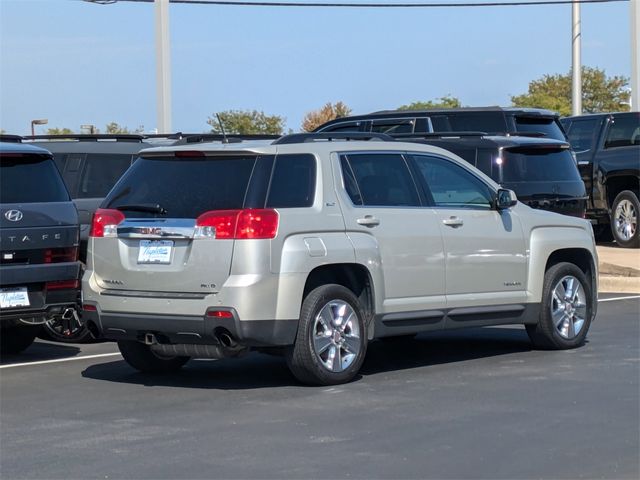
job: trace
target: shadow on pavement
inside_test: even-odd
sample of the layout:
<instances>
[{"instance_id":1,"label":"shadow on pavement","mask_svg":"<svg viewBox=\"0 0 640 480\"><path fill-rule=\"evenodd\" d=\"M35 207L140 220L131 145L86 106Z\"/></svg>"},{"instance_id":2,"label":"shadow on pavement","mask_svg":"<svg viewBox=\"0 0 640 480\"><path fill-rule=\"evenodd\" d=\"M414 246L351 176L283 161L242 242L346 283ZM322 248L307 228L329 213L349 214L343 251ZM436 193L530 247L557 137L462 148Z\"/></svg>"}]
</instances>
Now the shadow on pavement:
<instances>
[{"instance_id":1,"label":"shadow on pavement","mask_svg":"<svg viewBox=\"0 0 640 480\"><path fill-rule=\"evenodd\" d=\"M421 335L414 339L391 342L376 341L369 344L367 356L360 375L355 381L381 373L471 360L530 351L532 347L524 328L480 328ZM90 366L81 373L84 378L148 386L157 386L228 390L269 388L299 385L288 370L284 358L254 353L240 359L206 360L192 360L179 372L168 374L145 374L136 371L124 361L101 363Z\"/></svg>"},{"instance_id":2,"label":"shadow on pavement","mask_svg":"<svg viewBox=\"0 0 640 480\"><path fill-rule=\"evenodd\" d=\"M62 359L77 356L80 352L80 348L76 346L68 344L52 343L39 341L35 341L32 345L27 348L24 352L17 354L4 354L0 356L0 365L6 365L49 360Z\"/></svg>"}]
</instances>

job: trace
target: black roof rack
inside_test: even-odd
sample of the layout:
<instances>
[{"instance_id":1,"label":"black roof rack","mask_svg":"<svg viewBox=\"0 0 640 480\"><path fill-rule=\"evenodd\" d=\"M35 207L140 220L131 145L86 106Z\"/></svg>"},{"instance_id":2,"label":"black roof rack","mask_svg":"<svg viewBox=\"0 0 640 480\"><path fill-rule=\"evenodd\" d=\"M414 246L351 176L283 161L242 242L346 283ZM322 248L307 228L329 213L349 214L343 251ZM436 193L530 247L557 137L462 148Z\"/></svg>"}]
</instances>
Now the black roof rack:
<instances>
[{"instance_id":1,"label":"black roof rack","mask_svg":"<svg viewBox=\"0 0 640 480\"><path fill-rule=\"evenodd\" d=\"M394 139L411 138L448 138L471 137L481 137L490 135L486 132L476 131L453 131L449 132L411 133L390 134Z\"/></svg>"},{"instance_id":2,"label":"black roof rack","mask_svg":"<svg viewBox=\"0 0 640 480\"><path fill-rule=\"evenodd\" d=\"M217 141L223 142L226 140L230 143L239 143L246 140L272 140L279 139L282 135L264 134L227 134L227 135L212 133L191 134L180 133L178 139L175 143L175 145L198 143ZM167 137L171 139L175 137Z\"/></svg>"},{"instance_id":3,"label":"black roof rack","mask_svg":"<svg viewBox=\"0 0 640 480\"><path fill-rule=\"evenodd\" d=\"M393 137L389 135L381 133L351 132L322 132L320 133L301 133L285 135L272 143L275 144L292 144L313 142L317 140L333 141L334 140L359 141L368 141L372 140L379 141L394 141Z\"/></svg>"},{"instance_id":4,"label":"black roof rack","mask_svg":"<svg viewBox=\"0 0 640 480\"><path fill-rule=\"evenodd\" d=\"M146 138L142 135L136 134L75 134L46 135L41 135L27 136L21 137L25 140L67 140L88 141L109 140L131 142L142 142Z\"/></svg>"},{"instance_id":5,"label":"black roof rack","mask_svg":"<svg viewBox=\"0 0 640 480\"><path fill-rule=\"evenodd\" d=\"M0 142L13 143L21 143L23 137L18 135L6 134L0 134Z\"/></svg>"}]
</instances>

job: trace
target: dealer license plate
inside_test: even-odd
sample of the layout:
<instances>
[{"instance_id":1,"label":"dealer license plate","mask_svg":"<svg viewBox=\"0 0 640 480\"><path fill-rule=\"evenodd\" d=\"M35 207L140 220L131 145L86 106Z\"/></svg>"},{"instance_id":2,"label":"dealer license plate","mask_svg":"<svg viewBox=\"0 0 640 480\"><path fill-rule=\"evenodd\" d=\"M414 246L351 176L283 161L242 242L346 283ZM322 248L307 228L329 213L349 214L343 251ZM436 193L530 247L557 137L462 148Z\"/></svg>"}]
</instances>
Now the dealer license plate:
<instances>
[{"instance_id":1,"label":"dealer license plate","mask_svg":"<svg viewBox=\"0 0 640 480\"><path fill-rule=\"evenodd\" d=\"M21 287L20 288L0 289L0 308L10 308L26 306L30 305L27 288Z\"/></svg>"},{"instance_id":2,"label":"dealer license plate","mask_svg":"<svg viewBox=\"0 0 640 480\"><path fill-rule=\"evenodd\" d=\"M169 240L140 240L138 259L138 264L171 264L171 258L174 242Z\"/></svg>"}]
</instances>

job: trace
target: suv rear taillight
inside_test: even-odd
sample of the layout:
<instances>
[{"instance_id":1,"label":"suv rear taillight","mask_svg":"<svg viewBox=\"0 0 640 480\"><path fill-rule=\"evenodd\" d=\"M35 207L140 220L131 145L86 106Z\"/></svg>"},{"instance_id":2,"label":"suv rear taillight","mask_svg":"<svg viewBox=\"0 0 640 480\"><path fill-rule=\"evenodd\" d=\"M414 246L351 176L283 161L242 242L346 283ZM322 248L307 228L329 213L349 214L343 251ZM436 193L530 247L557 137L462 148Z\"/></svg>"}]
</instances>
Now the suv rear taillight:
<instances>
[{"instance_id":1,"label":"suv rear taillight","mask_svg":"<svg viewBox=\"0 0 640 480\"><path fill-rule=\"evenodd\" d=\"M275 238L278 228L279 216L276 210L270 209L244 209L242 210L222 210L205 212L196 219L196 226L194 238L239 239L268 239Z\"/></svg>"},{"instance_id":2,"label":"suv rear taillight","mask_svg":"<svg viewBox=\"0 0 640 480\"><path fill-rule=\"evenodd\" d=\"M78 247L70 247L68 248L58 248L46 249L44 252L44 263L50 263L73 262L78 260Z\"/></svg>"},{"instance_id":3,"label":"suv rear taillight","mask_svg":"<svg viewBox=\"0 0 640 480\"><path fill-rule=\"evenodd\" d=\"M125 220L125 216L121 211L113 209L98 209L94 214L90 233L90 237L117 237L117 226Z\"/></svg>"}]
</instances>

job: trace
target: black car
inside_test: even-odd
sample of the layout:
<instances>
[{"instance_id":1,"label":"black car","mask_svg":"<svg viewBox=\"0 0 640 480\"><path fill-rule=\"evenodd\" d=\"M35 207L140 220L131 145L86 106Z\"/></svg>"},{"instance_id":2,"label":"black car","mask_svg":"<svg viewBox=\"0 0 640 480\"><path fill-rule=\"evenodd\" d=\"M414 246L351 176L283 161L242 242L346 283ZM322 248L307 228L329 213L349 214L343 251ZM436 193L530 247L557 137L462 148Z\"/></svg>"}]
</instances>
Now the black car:
<instances>
[{"instance_id":1,"label":"black car","mask_svg":"<svg viewBox=\"0 0 640 480\"><path fill-rule=\"evenodd\" d=\"M31 344L47 320L53 317L65 317L70 321L79 297L79 228L77 212L50 152L40 148L18 143L0 143L0 352L5 353L19 353Z\"/></svg>"},{"instance_id":2,"label":"black car","mask_svg":"<svg viewBox=\"0 0 640 480\"><path fill-rule=\"evenodd\" d=\"M493 106L495 107L471 107L448 109L403 110L380 111L364 115L344 117L329 121L317 128L314 132L345 132L352 131L385 133L390 135L416 133L453 132L482 132L493 135L508 134L517 134L546 137L562 141L567 141L557 113L542 109Z\"/></svg>"},{"instance_id":3,"label":"black car","mask_svg":"<svg viewBox=\"0 0 640 480\"><path fill-rule=\"evenodd\" d=\"M568 133L569 139L576 154L579 168L586 186L589 197L587 208L587 216L594 225L594 230L598 239L605 241L615 239L619 246L629 248L640 248L640 230L638 220L640 216L640 112L625 112L623 113L602 113L562 118L562 122Z\"/></svg>"},{"instance_id":4,"label":"black car","mask_svg":"<svg viewBox=\"0 0 640 480\"><path fill-rule=\"evenodd\" d=\"M516 192L519 200L534 208L544 209L571 216L584 217L587 197L585 187L577 168L575 159L568 143L554 139L511 136L487 136L480 134L432 134L421 137L414 134L406 135L395 135L395 138L438 146L458 155L503 186Z\"/></svg>"}]
</instances>

